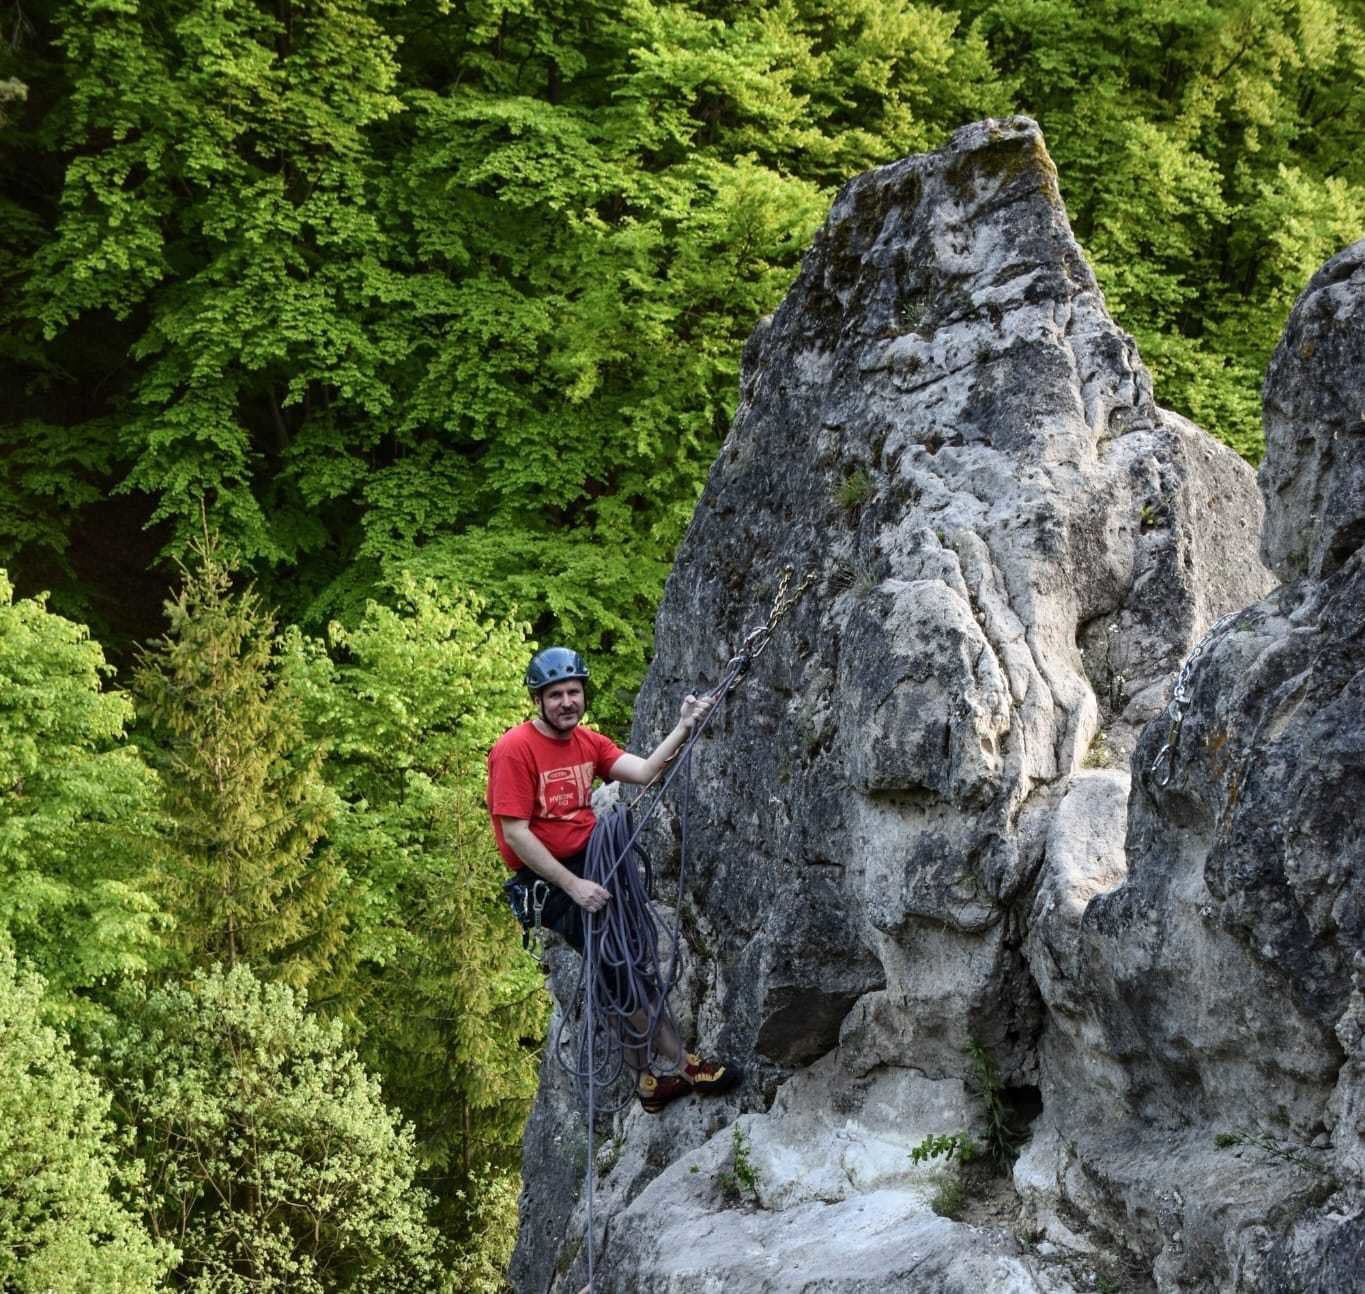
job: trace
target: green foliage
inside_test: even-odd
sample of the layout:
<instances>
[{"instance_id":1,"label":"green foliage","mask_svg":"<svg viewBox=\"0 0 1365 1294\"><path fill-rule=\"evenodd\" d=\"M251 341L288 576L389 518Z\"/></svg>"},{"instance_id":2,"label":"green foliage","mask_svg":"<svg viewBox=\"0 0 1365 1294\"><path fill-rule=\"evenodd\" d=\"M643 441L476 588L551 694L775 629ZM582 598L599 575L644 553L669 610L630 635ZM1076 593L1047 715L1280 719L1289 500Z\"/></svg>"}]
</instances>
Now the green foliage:
<instances>
[{"instance_id":1,"label":"green foliage","mask_svg":"<svg viewBox=\"0 0 1365 1294\"><path fill-rule=\"evenodd\" d=\"M756 1205L760 1202L758 1186L759 1178L758 1170L751 1157L749 1140L741 1127L735 1125L732 1131L730 1165L715 1174L715 1184L723 1200L730 1205L746 1202Z\"/></svg>"},{"instance_id":2,"label":"green foliage","mask_svg":"<svg viewBox=\"0 0 1365 1294\"><path fill-rule=\"evenodd\" d=\"M836 183L871 164L938 142L959 119L1007 107L980 40L944 11L887 0L840 4L764 0L718 20L705 7L640 0L452 10L443 3L205 4L176 0L167 8L69 0L21 70L45 87L19 157L48 184L41 201L2 212L20 252L9 319L17 397L0 489L0 554L58 577L73 598L83 595L68 556L72 530L105 509L99 484L144 492L176 552L198 531L198 501L284 613L312 625L354 614L401 571L475 587L600 657L599 718L623 731L663 577L734 404L740 344L785 289ZM55 417L56 393L78 385L95 394L74 416Z\"/></svg>"},{"instance_id":3,"label":"green foliage","mask_svg":"<svg viewBox=\"0 0 1365 1294\"><path fill-rule=\"evenodd\" d=\"M16 78L6 77L0 81L0 127L6 124L11 112L10 104L21 102L27 98L27 86Z\"/></svg>"},{"instance_id":4,"label":"green foliage","mask_svg":"<svg viewBox=\"0 0 1365 1294\"><path fill-rule=\"evenodd\" d=\"M937 1215L956 1220L961 1218L967 1202L967 1190L961 1174L961 1166L974 1162L981 1153L981 1148L969 1133L962 1131L949 1134L930 1134L910 1150L910 1158L916 1165L942 1158L951 1166L933 1175L935 1188L929 1202L930 1209Z\"/></svg>"},{"instance_id":5,"label":"green foliage","mask_svg":"<svg viewBox=\"0 0 1365 1294\"><path fill-rule=\"evenodd\" d=\"M969 1083L982 1105L985 1124L982 1136L987 1152L997 1165L1006 1165L1018 1154L1019 1137L1014 1127L1011 1112L1004 1098L1004 1089L995 1059L983 1045L974 1039L969 1041L967 1051L971 1066Z\"/></svg>"},{"instance_id":6,"label":"green foliage","mask_svg":"<svg viewBox=\"0 0 1365 1294\"><path fill-rule=\"evenodd\" d=\"M384 1077L386 1091L416 1124L428 1181L441 1198L443 1223L450 1231L481 1231L472 1178L513 1167L537 1078L538 1047L548 1014L539 966L521 950L518 929L500 894L504 870L494 851L483 796L486 751L504 729L525 716L527 703L520 679L530 651L525 624L489 618L480 599L407 580L391 607L372 601L354 629L332 623L326 644L293 631L287 638L287 670L304 706L310 733L332 746L323 772L342 806L330 832L335 852L364 894L352 936L356 968L333 1002L360 1036L367 1061Z\"/></svg>"},{"instance_id":7,"label":"green foliage","mask_svg":"<svg viewBox=\"0 0 1365 1294\"><path fill-rule=\"evenodd\" d=\"M149 866L156 827L156 778L122 738L133 713L128 698L101 686L108 669L102 652L83 627L50 612L41 598L15 600L8 578L0 571L0 936L7 934L22 957L45 975L54 1003L69 1011L78 1005L74 990L91 988L112 976L141 971L159 963L159 913L150 893Z\"/></svg>"},{"instance_id":8,"label":"green foliage","mask_svg":"<svg viewBox=\"0 0 1365 1294\"><path fill-rule=\"evenodd\" d=\"M964 1213L967 1201L966 1187L958 1174L945 1172L940 1174L935 1191L929 1202L931 1210L939 1216L958 1221Z\"/></svg>"},{"instance_id":9,"label":"green foliage","mask_svg":"<svg viewBox=\"0 0 1365 1294\"><path fill-rule=\"evenodd\" d=\"M62 1037L41 1022L44 985L37 975L18 973L12 950L0 943L0 1168L0 1288L13 1294L151 1294L176 1257L166 1242L153 1242L124 1198L137 1184L136 1167L118 1155L114 1129L108 1118L109 1100L96 1081L78 1067Z\"/></svg>"},{"instance_id":10,"label":"green foliage","mask_svg":"<svg viewBox=\"0 0 1365 1294\"><path fill-rule=\"evenodd\" d=\"M858 468L843 477L834 490L834 500L837 506L846 511L854 511L871 497L874 489L870 474L863 468Z\"/></svg>"},{"instance_id":11,"label":"green foliage","mask_svg":"<svg viewBox=\"0 0 1365 1294\"><path fill-rule=\"evenodd\" d=\"M1119 761L1114 751L1110 745L1107 732L1101 728L1096 731L1083 757L1081 767L1087 769L1118 767Z\"/></svg>"},{"instance_id":12,"label":"green foliage","mask_svg":"<svg viewBox=\"0 0 1365 1294\"><path fill-rule=\"evenodd\" d=\"M178 595L166 604L169 631L144 653L135 680L140 716L154 743L150 755L161 775L172 834L163 872L163 893L176 918L175 943L189 965L252 963L258 971L300 986L334 963L344 939L343 872L318 844L336 808L320 773L323 745L305 740L300 701L274 660L274 623L252 590L233 592L231 572L207 540L194 553Z\"/></svg>"},{"instance_id":13,"label":"green foliage","mask_svg":"<svg viewBox=\"0 0 1365 1294\"><path fill-rule=\"evenodd\" d=\"M941 1157L951 1161L955 1157L962 1163L970 1162L978 1156L980 1149L969 1133L963 1131L950 1134L931 1134L911 1149L910 1154L913 1163L918 1164Z\"/></svg>"},{"instance_id":14,"label":"green foliage","mask_svg":"<svg viewBox=\"0 0 1365 1294\"><path fill-rule=\"evenodd\" d=\"M468 1190L460 1195L470 1203L464 1230L466 1237L448 1265L452 1287L462 1294L507 1294L509 1288L506 1277L517 1237L516 1219L519 1205L520 1177L518 1173L487 1170L471 1179Z\"/></svg>"},{"instance_id":15,"label":"green foliage","mask_svg":"<svg viewBox=\"0 0 1365 1294\"><path fill-rule=\"evenodd\" d=\"M299 456L327 452L326 432L347 415L380 415L393 400L384 371L391 358L386 336L365 328L366 315L392 288L374 253L381 232L365 195L374 161L365 131L396 111L394 45L363 0L275 7L242 0L212 5L180 0L158 7L74 0L59 11L56 44L74 75L60 129L73 153L64 173L57 225L33 258L29 310L48 339L96 310L135 324L124 334L136 367L123 392L117 435L128 470L123 487L149 490L157 500L152 519L168 518L192 535L201 498L211 499L214 522L248 558L290 557L320 540L298 467ZM269 451L278 477L267 507L253 489L257 456ZM313 399L321 405L301 446L287 420L291 410Z\"/></svg>"},{"instance_id":16,"label":"green foliage","mask_svg":"<svg viewBox=\"0 0 1365 1294\"><path fill-rule=\"evenodd\" d=\"M147 1170L143 1202L152 1231L179 1246L176 1287L189 1291L331 1294L453 1290L443 1271L439 1238L424 1216L427 1196L414 1182L417 1162L413 1137L381 1100L379 1086L345 1045L340 1022L322 1023L286 985L261 983L244 963L227 972L216 969L127 1001L123 1028L109 1040L105 1062L117 1109Z\"/></svg>"}]
</instances>

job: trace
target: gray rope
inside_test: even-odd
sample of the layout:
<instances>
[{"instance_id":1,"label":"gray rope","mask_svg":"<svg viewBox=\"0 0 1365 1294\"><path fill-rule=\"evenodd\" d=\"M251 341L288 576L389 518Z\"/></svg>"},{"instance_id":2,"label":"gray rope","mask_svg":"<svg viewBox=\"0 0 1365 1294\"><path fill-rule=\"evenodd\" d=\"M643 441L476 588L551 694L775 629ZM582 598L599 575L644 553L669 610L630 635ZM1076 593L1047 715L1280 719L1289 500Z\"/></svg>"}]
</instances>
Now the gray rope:
<instances>
[{"instance_id":1,"label":"gray rope","mask_svg":"<svg viewBox=\"0 0 1365 1294\"><path fill-rule=\"evenodd\" d=\"M595 1117L623 1109L634 1097L633 1082L623 1083L628 1049L642 1057L642 1068L654 1070L654 1037L665 1021L676 1038L681 1034L667 998L681 974L680 910L688 869L692 750L728 693L741 680L753 657L743 653L732 659L721 682L710 694L715 703L695 726L673 760L653 802L632 826L629 811L617 805L598 820L585 852L584 877L611 890L612 899L601 912L584 911L584 949L575 991L577 1038L566 1044L569 1013L561 1016L554 1043L555 1058L575 1082L587 1117L586 1236L588 1290L593 1286L595 1262L594 1203ZM671 784L681 775L680 854L677 893L666 964L662 958L659 925L639 867L628 862L644 830L659 809ZM617 1089L609 1104L601 1104L598 1093ZM644 1010L643 1028L629 1018Z\"/></svg>"},{"instance_id":2,"label":"gray rope","mask_svg":"<svg viewBox=\"0 0 1365 1294\"><path fill-rule=\"evenodd\" d=\"M661 1023L667 1022L675 1037L681 1037L667 999L681 972L681 943L678 928L688 865L688 823L691 793L691 757L693 748L727 696L767 648L777 626L816 579L812 568L793 589L791 566L783 569L767 622L751 630L710 695L713 704L674 756L655 798L632 827L629 812L615 808L598 821L586 849L584 876L612 891L612 900L601 913L585 912L583 956L575 995L578 1036L567 1050L563 1039L569 1016L562 1015L554 1041L555 1056L577 1085L587 1116L586 1208L587 1292L593 1287L595 1258L594 1215L594 1140L599 1090L618 1085L624 1073L627 1047L642 1055L645 1069L653 1069L653 1040ZM675 779L683 777L680 813L680 863L667 970L661 965L658 923L638 869L627 862ZM627 1105L634 1094L629 1088L602 1112L615 1112ZM646 1010L645 1029L637 1029L628 1018L642 1008ZM652 788L646 787L631 807L636 808ZM566 1049L575 1059L565 1061Z\"/></svg>"}]
</instances>

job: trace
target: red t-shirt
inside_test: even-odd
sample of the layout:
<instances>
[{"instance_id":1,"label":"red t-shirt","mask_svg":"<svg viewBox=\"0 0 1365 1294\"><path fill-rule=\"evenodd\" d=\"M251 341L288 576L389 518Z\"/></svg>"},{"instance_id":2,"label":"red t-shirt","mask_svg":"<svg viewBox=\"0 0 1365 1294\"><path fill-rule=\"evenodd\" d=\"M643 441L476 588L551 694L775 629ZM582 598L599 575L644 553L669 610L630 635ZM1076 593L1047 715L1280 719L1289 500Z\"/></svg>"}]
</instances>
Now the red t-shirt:
<instances>
[{"instance_id":1,"label":"red t-shirt","mask_svg":"<svg viewBox=\"0 0 1365 1294\"><path fill-rule=\"evenodd\" d=\"M528 820L533 833L557 860L568 857L585 847L597 819L589 803L594 777L604 778L624 752L609 738L579 725L566 741L545 737L529 720L503 734L489 753L487 800L497 845L508 867L518 871L524 865L505 841L500 817Z\"/></svg>"}]
</instances>

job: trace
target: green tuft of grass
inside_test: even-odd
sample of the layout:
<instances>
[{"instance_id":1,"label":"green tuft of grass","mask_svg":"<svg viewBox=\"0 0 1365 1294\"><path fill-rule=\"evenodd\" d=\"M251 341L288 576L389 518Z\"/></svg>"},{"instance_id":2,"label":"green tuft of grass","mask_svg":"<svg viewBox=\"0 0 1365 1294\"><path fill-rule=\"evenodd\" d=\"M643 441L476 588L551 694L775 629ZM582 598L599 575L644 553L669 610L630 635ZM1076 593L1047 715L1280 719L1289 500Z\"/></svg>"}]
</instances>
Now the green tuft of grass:
<instances>
[{"instance_id":1,"label":"green tuft of grass","mask_svg":"<svg viewBox=\"0 0 1365 1294\"><path fill-rule=\"evenodd\" d=\"M853 511L870 499L874 491L873 483L871 477L865 468L859 467L843 477L834 490L834 502L845 511Z\"/></svg>"}]
</instances>

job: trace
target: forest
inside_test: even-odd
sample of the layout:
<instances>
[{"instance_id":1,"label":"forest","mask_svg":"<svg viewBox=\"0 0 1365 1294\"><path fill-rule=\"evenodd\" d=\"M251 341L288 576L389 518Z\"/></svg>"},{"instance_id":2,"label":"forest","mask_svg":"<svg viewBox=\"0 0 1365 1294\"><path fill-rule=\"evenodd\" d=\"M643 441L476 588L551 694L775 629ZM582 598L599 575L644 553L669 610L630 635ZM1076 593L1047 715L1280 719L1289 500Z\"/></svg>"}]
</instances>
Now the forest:
<instances>
[{"instance_id":1,"label":"forest","mask_svg":"<svg viewBox=\"0 0 1365 1294\"><path fill-rule=\"evenodd\" d=\"M733 411L743 341L782 297L841 183L868 168L937 146L964 122L1023 111L1042 124L1069 214L1118 323L1135 336L1161 401L1257 462L1261 376L1294 298L1323 259L1365 233L1365 7L1360 0L684 0L147 0L9 0L0 10L0 1251L0 1289L19 1291L445 1290L498 1294L515 1227L520 1132L535 1088L549 1001L508 912L482 798L486 749L529 710L520 678L535 643L570 641L594 663L594 721L624 739L665 575Z\"/></svg>"}]
</instances>

